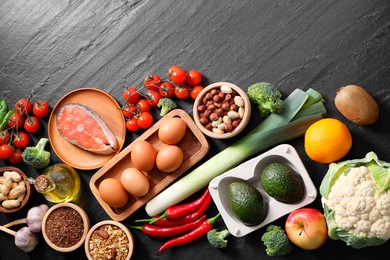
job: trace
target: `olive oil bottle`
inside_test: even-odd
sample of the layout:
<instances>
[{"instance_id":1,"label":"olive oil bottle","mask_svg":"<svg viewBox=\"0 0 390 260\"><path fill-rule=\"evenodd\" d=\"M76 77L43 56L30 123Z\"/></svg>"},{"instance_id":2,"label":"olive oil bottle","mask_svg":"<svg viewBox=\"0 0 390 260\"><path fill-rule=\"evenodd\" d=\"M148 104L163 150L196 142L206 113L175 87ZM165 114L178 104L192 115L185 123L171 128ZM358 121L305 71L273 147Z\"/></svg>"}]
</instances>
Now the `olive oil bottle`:
<instances>
[{"instance_id":1,"label":"olive oil bottle","mask_svg":"<svg viewBox=\"0 0 390 260\"><path fill-rule=\"evenodd\" d=\"M41 175L34 179L29 178L30 183L34 185L35 189L44 196L46 200L55 203L62 203L69 202L73 200L76 200L80 192L81 184L79 175L76 170L68 165L64 164L55 164L45 169Z\"/></svg>"}]
</instances>

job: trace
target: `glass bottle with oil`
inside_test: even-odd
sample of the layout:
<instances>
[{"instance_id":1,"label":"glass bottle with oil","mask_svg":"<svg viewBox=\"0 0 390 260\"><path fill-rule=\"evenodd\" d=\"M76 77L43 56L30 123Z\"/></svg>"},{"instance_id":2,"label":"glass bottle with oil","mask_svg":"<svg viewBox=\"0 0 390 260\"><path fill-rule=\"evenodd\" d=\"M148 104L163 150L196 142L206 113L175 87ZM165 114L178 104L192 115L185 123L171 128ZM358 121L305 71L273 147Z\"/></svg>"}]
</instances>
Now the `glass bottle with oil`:
<instances>
[{"instance_id":1,"label":"glass bottle with oil","mask_svg":"<svg viewBox=\"0 0 390 260\"><path fill-rule=\"evenodd\" d=\"M68 165L64 164L55 164L50 166L43 171L42 174L35 179L29 178L29 182L34 185L35 189L44 196L46 200L55 203L62 203L69 202L73 200L76 200L80 192L81 184L79 175L76 170Z\"/></svg>"}]
</instances>

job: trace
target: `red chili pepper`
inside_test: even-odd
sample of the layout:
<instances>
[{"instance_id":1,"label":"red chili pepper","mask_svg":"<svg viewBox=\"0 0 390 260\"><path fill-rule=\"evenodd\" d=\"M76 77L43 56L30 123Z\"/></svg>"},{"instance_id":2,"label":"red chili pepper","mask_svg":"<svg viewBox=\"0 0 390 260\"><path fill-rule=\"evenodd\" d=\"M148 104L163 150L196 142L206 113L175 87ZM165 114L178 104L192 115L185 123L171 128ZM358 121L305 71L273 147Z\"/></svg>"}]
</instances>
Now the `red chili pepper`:
<instances>
[{"instance_id":1,"label":"red chili pepper","mask_svg":"<svg viewBox=\"0 0 390 260\"><path fill-rule=\"evenodd\" d=\"M175 219L170 219L164 218L157 221L153 223L153 224L157 226L164 227L174 226L181 225L195 221L197 219L205 213L211 203L212 199L210 194L208 196L204 202L199 209L198 209L194 212L182 217Z\"/></svg>"},{"instance_id":2,"label":"red chili pepper","mask_svg":"<svg viewBox=\"0 0 390 260\"><path fill-rule=\"evenodd\" d=\"M189 243L203 236L204 235L213 228L214 223L216 220L220 215L220 213L218 213L215 217L211 218L208 219L202 222L199 226L188 233L185 234L176 238L172 239L168 241L160 247L159 252L160 252L168 248L185 244Z\"/></svg>"},{"instance_id":3,"label":"red chili pepper","mask_svg":"<svg viewBox=\"0 0 390 260\"><path fill-rule=\"evenodd\" d=\"M211 196L209 190L206 188L205 192L197 199L194 201L189 203L172 206L165 210L165 212L161 215L148 219L142 219L134 221L136 222L149 222L149 224L153 224L158 221L165 219L178 219L191 213L192 213L200 208L210 197L211 200ZM182 223L180 222L180 224L184 224ZM201 215L204 213L200 214Z\"/></svg>"},{"instance_id":4,"label":"red chili pepper","mask_svg":"<svg viewBox=\"0 0 390 260\"><path fill-rule=\"evenodd\" d=\"M138 229L142 231L145 234L154 237L170 237L180 235L188 232L194 229L200 225L206 218L208 216L204 215L202 217L197 220L193 222L178 226L170 227L162 227L156 226L149 224L145 224L142 226L129 226L132 228Z\"/></svg>"}]
</instances>

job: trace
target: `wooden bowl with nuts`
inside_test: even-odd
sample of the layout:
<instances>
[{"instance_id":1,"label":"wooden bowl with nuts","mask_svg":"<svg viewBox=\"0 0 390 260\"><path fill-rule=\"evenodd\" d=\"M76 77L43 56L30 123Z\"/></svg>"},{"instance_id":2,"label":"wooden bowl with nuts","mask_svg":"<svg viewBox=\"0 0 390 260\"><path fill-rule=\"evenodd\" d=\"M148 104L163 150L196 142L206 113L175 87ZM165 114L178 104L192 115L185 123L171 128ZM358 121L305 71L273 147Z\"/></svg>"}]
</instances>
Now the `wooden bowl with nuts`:
<instances>
[{"instance_id":1,"label":"wooden bowl with nuts","mask_svg":"<svg viewBox=\"0 0 390 260\"><path fill-rule=\"evenodd\" d=\"M42 233L45 240L48 245L55 250L64 253L73 251L79 248L84 242L90 227L90 224L88 216L84 210L78 205L71 203L60 203L51 207L44 215L42 223Z\"/></svg>"},{"instance_id":2,"label":"wooden bowl with nuts","mask_svg":"<svg viewBox=\"0 0 390 260\"><path fill-rule=\"evenodd\" d=\"M15 212L19 210L24 207L29 200L31 195L31 187L24 172L19 169L11 166L8 166L0 168L0 212L8 213Z\"/></svg>"},{"instance_id":3,"label":"wooden bowl with nuts","mask_svg":"<svg viewBox=\"0 0 390 260\"><path fill-rule=\"evenodd\" d=\"M104 220L94 225L89 231L86 238L85 243L85 251L87 258L91 260L96 259L122 259L129 260L133 254L134 246L134 240L132 235L128 228L123 224L119 222L112 220Z\"/></svg>"},{"instance_id":4,"label":"wooden bowl with nuts","mask_svg":"<svg viewBox=\"0 0 390 260\"><path fill-rule=\"evenodd\" d=\"M204 88L199 94L194 102L193 113L194 120L198 128L207 136L218 139L224 139L233 137L240 133L247 125L250 119L251 111L251 104L246 92L234 84L226 82L216 82Z\"/></svg>"}]
</instances>

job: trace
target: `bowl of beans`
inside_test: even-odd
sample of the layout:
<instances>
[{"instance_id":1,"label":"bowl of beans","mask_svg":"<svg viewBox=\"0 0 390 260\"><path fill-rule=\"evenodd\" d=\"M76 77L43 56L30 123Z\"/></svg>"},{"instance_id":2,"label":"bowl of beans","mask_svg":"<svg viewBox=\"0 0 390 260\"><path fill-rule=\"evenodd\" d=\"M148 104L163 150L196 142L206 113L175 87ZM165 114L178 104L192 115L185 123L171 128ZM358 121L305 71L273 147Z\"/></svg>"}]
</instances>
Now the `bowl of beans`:
<instances>
[{"instance_id":1,"label":"bowl of beans","mask_svg":"<svg viewBox=\"0 0 390 260\"><path fill-rule=\"evenodd\" d=\"M24 172L19 169L15 167L10 166L0 167L0 212L8 213L15 212L19 210L24 207L29 200L31 195L31 187L27 180L27 177Z\"/></svg>"},{"instance_id":2,"label":"bowl of beans","mask_svg":"<svg viewBox=\"0 0 390 260\"><path fill-rule=\"evenodd\" d=\"M133 254L134 246L134 242L133 237L131 233L127 227L123 224L117 221L111 220L105 220L97 223L90 229L87 235L84 246L86 255L89 260L98 259L118 259L129 260Z\"/></svg>"},{"instance_id":3,"label":"bowl of beans","mask_svg":"<svg viewBox=\"0 0 390 260\"><path fill-rule=\"evenodd\" d=\"M79 248L84 242L90 227L90 224L88 216L84 210L78 205L71 203L60 203L51 207L44 215L42 223L42 233L45 240L48 245L55 250L61 252L71 252Z\"/></svg>"},{"instance_id":4,"label":"bowl of beans","mask_svg":"<svg viewBox=\"0 0 390 260\"><path fill-rule=\"evenodd\" d=\"M193 112L194 120L198 128L207 136L218 139L224 139L233 137L240 133L247 125L250 119L251 111L251 106L250 101L245 91L233 84L228 82L216 82L204 88L199 94L194 102Z\"/></svg>"}]
</instances>

